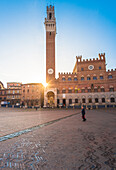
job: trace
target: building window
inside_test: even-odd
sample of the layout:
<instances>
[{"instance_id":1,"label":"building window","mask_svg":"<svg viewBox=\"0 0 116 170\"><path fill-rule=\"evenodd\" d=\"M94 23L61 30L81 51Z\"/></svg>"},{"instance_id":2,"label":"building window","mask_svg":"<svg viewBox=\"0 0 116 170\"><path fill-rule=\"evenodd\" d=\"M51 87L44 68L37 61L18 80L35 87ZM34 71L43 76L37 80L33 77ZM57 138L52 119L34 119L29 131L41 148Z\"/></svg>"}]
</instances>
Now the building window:
<instances>
[{"instance_id":1,"label":"building window","mask_svg":"<svg viewBox=\"0 0 116 170\"><path fill-rule=\"evenodd\" d=\"M101 88L101 92L105 92L105 89L103 88Z\"/></svg>"},{"instance_id":2,"label":"building window","mask_svg":"<svg viewBox=\"0 0 116 170\"><path fill-rule=\"evenodd\" d=\"M84 77L81 77L81 81L85 80L84 79Z\"/></svg>"},{"instance_id":3,"label":"building window","mask_svg":"<svg viewBox=\"0 0 116 170\"><path fill-rule=\"evenodd\" d=\"M98 98L95 98L95 103L98 103Z\"/></svg>"},{"instance_id":4,"label":"building window","mask_svg":"<svg viewBox=\"0 0 116 170\"><path fill-rule=\"evenodd\" d=\"M93 80L97 80L97 77L95 76L93 76Z\"/></svg>"},{"instance_id":5,"label":"building window","mask_svg":"<svg viewBox=\"0 0 116 170\"><path fill-rule=\"evenodd\" d=\"M51 21L52 15L52 13L49 13L49 18Z\"/></svg>"},{"instance_id":6,"label":"building window","mask_svg":"<svg viewBox=\"0 0 116 170\"><path fill-rule=\"evenodd\" d=\"M74 81L77 81L77 77L74 77Z\"/></svg>"},{"instance_id":7,"label":"building window","mask_svg":"<svg viewBox=\"0 0 116 170\"><path fill-rule=\"evenodd\" d=\"M70 78L69 76L68 81L71 81L71 77Z\"/></svg>"},{"instance_id":8,"label":"building window","mask_svg":"<svg viewBox=\"0 0 116 170\"><path fill-rule=\"evenodd\" d=\"M88 89L88 92L91 92L91 89Z\"/></svg>"},{"instance_id":9,"label":"building window","mask_svg":"<svg viewBox=\"0 0 116 170\"><path fill-rule=\"evenodd\" d=\"M110 102L113 103L115 102L115 100L112 96L112 98L110 98Z\"/></svg>"},{"instance_id":10,"label":"building window","mask_svg":"<svg viewBox=\"0 0 116 170\"><path fill-rule=\"evenodd\" d=\"M81 92L84 93L85 93L85 89L81 89Z\"/></svg>"},{"instance_id":11,"label":"building window","mask_svg":"<svg viewBox=\"0 0 116 170\"><path fill-rule=\"evenodd\" d=\"M82 103L86 103L86 101L84 97L82 100Z\"/></svg>"},{"instance_id":12,"label":"building window","mask_svg":"<svg viewBox=\"0 0 116 170\"><path fill-rule=\"evenodd\" d=\"M112 79L113 78L112 75L108 75L108 79Z\"/></svg>"},{"instance_id":13,"label":"building window","mask_svg":"<svg viewBox=\"0 0 116 170\"><path fill-rule=\"evenodd\" d=\"M27 91L29 94L29 89Z\"/></svg>"},{"instance_id":14,"label":"building window","mask_svg":"<svg viewBox=\"0 0 116 170\"><path fill-rule=\"evenodd\" d=\"M65 77L64 78L63 76L62 81L65 81Z\"/></svg>"},{"instance_id":15,"label":"building window","mask_svg":"<svg viewBox=\"0 0 116 170\"><path fill-rule=\"evenodd\" d=\"M26 90L23 90L23 94L25 91Z\"/></svg>"},{"instance_id":16,"label":"building window","mask_svg":"<svg viewBox=\"0 0 116 170\"><path fill-rule=\"evenodd\" d=\"M84 68L81 68L81 71L84 71Z\"/></svg>"},{"instance_id":17,"label":"building window","mask_svg":"<svg viewBox=\"0 0 116 170\"><path fill-rule=\"evenodd\" d=\"M72 104L72 99L69 99L69 104Z\"/></svg>"},{"instance_id":18,"label":"building window","mask_svg":"<svg viewBox=\"0 0 116 170\"><path fill-rule=\"evenodd\" d=\"M112 87L108 89L110 90L108 91L113 92L114 90L114 88Z\"/></svg>"},{"instance_id":19,"label":"building window","mask_svg":"<svg viewBox=\"0 0 116 170\"><path fill-rule=\"evenodd\" d=\"M103 76L100 76L101 81L103 78Z\"/></svg>"},{"instance_id":20,"label":"building window","mask_svg":"<svg viewBox=\"0 0 116 170\"><path fill-rule=\"evenodd\" d=\"M99 70L101 70L101 66L99 66Z\"/></svg>"},{"instance_id":21,"label":"building window","mask_svg":"<svg viewBox=\"0 0 116 170\"><path fill-rule=\"evenodd\" d=\"M102 98L102 103L105 103L105 98Z\"/></svg>"},{"instance_id":22,"label":"building window","mask_svg":"<svg viewBox=\"0 0 116 170\"><path fill-rule=\"evenodd\" d=\"M68 93L72 93L72 89L68 89Z\"/></svg>"},{"instance_id":23,"label":"building window","mask_svg":"<svg viewBox=\"0 0 116 170\"><path fill-rule=\"evenodd\" d=\"M62 93L66 93L66 89L64 89L63 88Z\"/></svg>"},{"instance_id":24,"label":"building window","mask_svg":"<svg viewBox=\"0 0 116 170\"><path fill-rule=\"evenodd\" d=\"M78 99L75 99L75 103L78 103Z\"/></svg>"},{"instance_id":25,"label":"building window","mask_svg":"<svg viewBox=\"0 0 116 170\"><path fill-rule=\"evenodd\" d=\"M90 97L89 99L89 103L92 103L92 99Z\"/></svg>"},{"instance_id":26,"label":"building window","mask_svg":"<svg viewBox=\"0 0 116 170\"><path fill-rule=\"evenodd\" d=\"M87 77L87 80L91 80L91 78L89 77Z\"/></svg>"}]
</instances>

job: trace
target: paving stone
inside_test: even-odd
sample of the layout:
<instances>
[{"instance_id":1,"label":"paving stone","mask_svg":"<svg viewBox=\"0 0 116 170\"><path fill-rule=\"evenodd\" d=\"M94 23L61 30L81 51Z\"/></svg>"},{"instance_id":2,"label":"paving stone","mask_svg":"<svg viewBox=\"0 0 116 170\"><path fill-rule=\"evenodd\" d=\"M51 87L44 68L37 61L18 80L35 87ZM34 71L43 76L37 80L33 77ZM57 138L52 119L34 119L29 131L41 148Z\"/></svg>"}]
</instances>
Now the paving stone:
<instances>
[{"instance_id":1,"label":"paving stone","mask_svg":"<svg viewBox=\"0 0 116 170\"><path fill-rule=\"evenodd\" d=\"M83 122L80 114L74 115L65 119L63 119L43 127L39 129L36 129L26 134L21 135L21 136L10 139L6 141L0 142L0 169L5 169L40 170L48 170L83 170L87 169L88 170L92 169L96 170L100 169L111 170L115 170L116 168L116 110L89 110L91 111L86 111L86 115L87 121ZM52 111L46 111L45 115L44 120L49 120L48 115L52 117L54 113L54 118L59 118L55 115L59 114L59 110ZM75 110L61 110L60 115L64 114L66 115L78 112ZM25 112L20 113L26 117ZM19 129L21 129L23 125L21 124ZM35 119L33 114L31 118ZM36 122L31 124L35 126ZM15 116L19 113L15 112ZM28 111L27 114L31 114ZM35 116L36 118L36 114L34 112ZM17 121L19 117L17 116Z\"/></svg>"}]
</instances>

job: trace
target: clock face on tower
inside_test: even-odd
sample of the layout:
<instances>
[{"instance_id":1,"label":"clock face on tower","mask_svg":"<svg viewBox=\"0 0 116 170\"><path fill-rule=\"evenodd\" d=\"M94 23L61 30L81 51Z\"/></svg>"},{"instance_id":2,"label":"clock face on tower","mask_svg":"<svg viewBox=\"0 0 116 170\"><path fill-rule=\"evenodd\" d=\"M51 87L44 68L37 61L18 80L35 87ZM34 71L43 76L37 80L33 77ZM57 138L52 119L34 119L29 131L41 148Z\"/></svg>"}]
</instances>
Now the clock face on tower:
<instances>
[{"instance_id":1,"label":"clock face on tower","mask_svg":"<svg viewBox=\"0 0 116 170\"><path fill-rule=\"evenodd\" d=\"M48 70L48 74L53 74L53 72L54 72L52 68L51 68L49 69Z\"/></svg>"}]
</instances>

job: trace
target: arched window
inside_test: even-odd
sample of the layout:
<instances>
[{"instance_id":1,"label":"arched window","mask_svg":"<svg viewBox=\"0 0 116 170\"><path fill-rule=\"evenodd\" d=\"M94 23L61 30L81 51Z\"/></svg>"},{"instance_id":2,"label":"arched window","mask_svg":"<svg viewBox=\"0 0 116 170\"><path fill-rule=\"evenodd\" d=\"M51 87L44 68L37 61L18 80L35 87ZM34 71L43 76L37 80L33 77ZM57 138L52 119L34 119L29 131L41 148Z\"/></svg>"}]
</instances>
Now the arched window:
<instances>
[{"instance_id":1,"label":"arched window","mask_svg":"<svg viewBox=\"0 0 116 170\"><path fill-rule=\"evenodd\" d=\"M97 80L97 76L93 76L93 80Z\"/></svg>"},{"instance_id":2,"label":"arched window","mask_svg":"<svg viewBox=\"0 0 116 170\"><path fill-rule=\"evenodd\" d=\"M81 81L85 80L84 79L83 75L81 78Z\"/></svg>"},{"instance_id":3,"label":"arched window","mask_svg":"<svg viewBox=\"0 0 116 170\"><path fill-rule=\"evenodd\" d=\"M71 77L68 77L68 81L71 81Z\"/></svg>"},{"instance_id":4,"label":"arched window","mask_svg":"<svg viewBox=\"0 0 116 170\"><path fill-rule=\"evenodd\" d=\"M114 103L115 102L115 98L113 97L111 97L110 100L111 103Z\"/></svg>"},{"instance_id":5,"label":"arched window","mask_svg":"<svg viewBox=\"0 0 116 170\"><path fill-rule=\"evenodd\" d=\"M62 77L62 81L65 81L65 77Z\"/></svg>"},{"instance_id":6,"label":"arched window","mask_svg":"<svg viewBox=\"0 0 116 170\"><path fill-rule=\"evenodd\" d=\"M82 100L82 103L85 103L86 101L84 97Z\"/></svg>"},{"instance_id":7,"label":"arched window","mask_svg":"<svg viewBox=\"0 0 116 170\"><path fill-rule=\"evenodd\" d=\"M102 74L100 77L100 80L104 79L103 78Z\"/></svg>"},{"instance_id":8,"label":"arched window","mask_svg":"<svg viewBox=\"0 0 116 170\"><path fill-rule=\"evenodd\" d=\"M52 15L52 13L49 13L49 18L51 21Z\"/></svg>"},{"instance_id":9,"label":"arched window","mask_svg":"<svg viewBox=\"0 0 116 170\"><path fill-rule=\"evenodd\" d=\"M78 103L78 99L76 97L75 102L76 103Z\"/></svg>"},{"instance_id":10,"label":"arched window","mask_svg":"<svg viewBox=\"0 0 116 170\"><path fill-rule=\"evenodd\" d=\"M88 99L89 103L92 103L92 98L90 98Z\"/></svg>"},{"instance_id":11,"label":"arched window","mask_svg":"<svg viewBox=\"0 0 116 170\"><path fill-rule=\"evenodd\" d=\"M112 75L108 75L108 79L112 79L113 78Z\"/></svg>"},{"instance_id":12,"label":"arched window","mask_svg":"<svg viewBox=\"0 0 116 170\"><path fill-rule=\"evenodd\" d=\"M74 81L77 81L77 77L74 77Z\"/></svg>"},{"instance_id":13,"label":"arched window","mask_svg":"<svg viewBox=\"0 0 116 170\"><path fill-rule=\"evenodd\" d=\"M111 92L115 91L114 90L114 87L110 87L109 90Z\"/></svg>"},{"instance_id":14,"label":"arched window","mask_svg":"<svg viewBox=\"0 0 116 170\"><path fill-rule=\"evenodd\" d=\"M105 103L105 98L102 98L102 103Z\"/></svg>"},{"instance_id":15,"label":"arched window","mask_svg":"<svg viewBox=\"0 0 116 170\"><path fill-rule=\"evenodd\" d=\"M87 80L91 80L90 75L89 77L88 75Z\"/></svg>"},{"instance_id":16,"label":"arched window","mask_svg":"<svg viewBox=\"0 0 116 170\"><path fill-rule=\"evenodd\" d=\"M103 86L101 89L101 92L105 92L105 90Z\"/></svg>"},{"instance_id":17,"label":"arched window","mask_svg":"<svg viewBox=\"0 0 116 170\"><path fill-rule=\"evenodd\" d=\"M98 103L98 98L95 98L95 103Z\"/></svg>"}]
</instances>

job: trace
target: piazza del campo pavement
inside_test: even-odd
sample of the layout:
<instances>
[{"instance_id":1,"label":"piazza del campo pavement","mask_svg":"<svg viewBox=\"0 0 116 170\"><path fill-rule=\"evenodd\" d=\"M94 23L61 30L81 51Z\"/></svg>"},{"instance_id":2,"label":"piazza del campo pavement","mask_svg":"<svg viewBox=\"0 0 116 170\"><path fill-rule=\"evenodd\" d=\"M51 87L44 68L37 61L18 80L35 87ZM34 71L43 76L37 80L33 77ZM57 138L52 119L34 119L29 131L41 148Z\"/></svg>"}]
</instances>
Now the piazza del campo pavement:
<instances>
[{"instance_id":1,"label":"piazza del campo pavement","mask_svg":"<svg viewBox=\"0 0 116 170\"><path fill-rule=\"evenodd\" d=\"M0 162L0 169L27 170L92 170L116 170L116 68L114 71L113 69L106 71L106 64L105 53L100 53L97 58L82 60L82 56L76 56L76 62L72 73L59 73L59 77L55 79L55 48L56 26L55 10L54 6L47 6L47 16L44 21L46 32L46 81L47 85L45 88L42 83L32 83L24 84L17 82L7 82L7 88L5 88L3 82L0 82ZM82 122L81 109L82 104L85 107L87 122Z\"/></svg>"}]
</instances>

